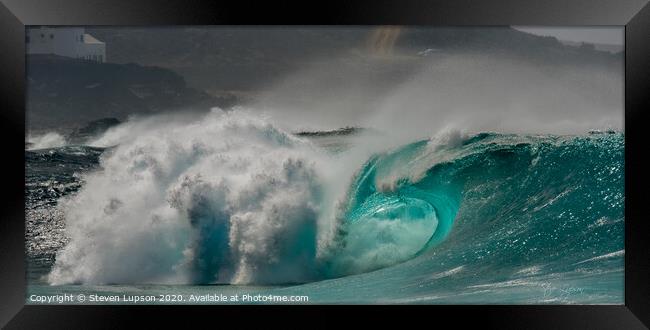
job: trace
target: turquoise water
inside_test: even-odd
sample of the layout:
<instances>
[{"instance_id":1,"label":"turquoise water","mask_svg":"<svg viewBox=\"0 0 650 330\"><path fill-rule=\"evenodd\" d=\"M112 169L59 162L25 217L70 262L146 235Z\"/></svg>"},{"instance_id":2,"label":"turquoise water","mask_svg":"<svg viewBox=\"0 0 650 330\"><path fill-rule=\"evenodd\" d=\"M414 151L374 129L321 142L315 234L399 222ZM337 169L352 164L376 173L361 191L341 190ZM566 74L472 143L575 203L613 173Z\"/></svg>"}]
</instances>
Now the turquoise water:
<instances>
[{"instance_id":1,"label":"turquoise water","mask_svg":"<svg viewBox=\"0 0 650 330\"><path fill-rule=\"evenodd\" d=\"M149 285L51 286L37 281L28 287L28 304L30 295L47 295L60 293L157 295L178 294L181 301L156 303L202 303L188 300L191 295L208 294L241 295L246 294L296 295L309 297L309 303L377 303L512 304L624 304L624 135L619 133L576 136L539 136L480 133L454 145L435 145L428 141L418 141L394 150L374 155L359 169L348 190L339 237L341 244L319 263L319 278L309 283L273 286L195 285Z\"/></svg>"}]
</instances>

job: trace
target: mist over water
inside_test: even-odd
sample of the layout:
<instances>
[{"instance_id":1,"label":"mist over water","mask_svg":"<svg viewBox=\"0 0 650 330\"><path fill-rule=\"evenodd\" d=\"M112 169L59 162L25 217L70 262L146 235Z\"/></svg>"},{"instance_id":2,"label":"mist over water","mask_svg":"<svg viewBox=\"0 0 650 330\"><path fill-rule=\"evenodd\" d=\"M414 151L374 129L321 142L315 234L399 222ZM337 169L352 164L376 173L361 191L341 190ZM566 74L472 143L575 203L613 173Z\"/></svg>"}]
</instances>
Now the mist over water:
<instances>
[{"instance_id":1,"label":"mist over water","mask_svg":"<svg viewBox=\"0 0 650 330\"><path fill-rule=\"evenodd\" d=\"M27 149L42 149L60 147L66 145L66 141L65 137L61 134L56 132L48 132L43 134L37 135L29 135L27 138L27 142L30 143L27 147Z\"/></svg>"},{"instance_id":2,"label":"mist over water","mask_svg":"<svg viewBox=\"0 0 650 330\"><path fill-rule=\"evenodd\" d=\"M623 130L623 68L610 63L600 65L592 63L581 65L549 57L545 62L524 57L492 52L435 51L426 56L418 56L395 47L395 40L401 34L397 28L378 29L370 36L368 48L359 50L352 54L342 53L338 56L316 57L304 62L300 67L278 77L273 85L265 87L251 100L243 101L233 109L244 108L261 115L278 127L288 132L332 130L349 126L372 128L390 136L397 144L432 136L443 130L454 129L469 132L491 131L508 133L551 134L581 134L593 130ZM170 122L182 122L196 118L200 112L185 109L179 112L169 111L156 115L134 114L127 124L121 126L121 130L139 131L134 125L166 125ZM44 148L66 144L59 131L38 136L30 136L31 148ZM102 145L115 144L111 136L104 136L102 141L91 141ZM125 136L115 130L111 131L116 136Z\"/></svg>"},{"instance_id":3,"label":"mist over water","mask_svg":"<svg viewBox=\"0 0 650 330\"><path fill-rule=\"evenodd\" d=\"M269 91L254 107L265 110L283 127L319 130L350 126L370 127L398 135L404 135L405 139L430 136L442 129L452 127L473 132L486 131L529 133L577 134L593 129L606 129L623 130L623 90L622 71L606 67L542 64L514 57L476 54L445 54L424 59L405 58L397 56L371 58L355 65L376 66L377 70L355 70L343 60L318 63L296 73ZM384 73L390 65L405 68Z\"/></svg>"}]
</instances>

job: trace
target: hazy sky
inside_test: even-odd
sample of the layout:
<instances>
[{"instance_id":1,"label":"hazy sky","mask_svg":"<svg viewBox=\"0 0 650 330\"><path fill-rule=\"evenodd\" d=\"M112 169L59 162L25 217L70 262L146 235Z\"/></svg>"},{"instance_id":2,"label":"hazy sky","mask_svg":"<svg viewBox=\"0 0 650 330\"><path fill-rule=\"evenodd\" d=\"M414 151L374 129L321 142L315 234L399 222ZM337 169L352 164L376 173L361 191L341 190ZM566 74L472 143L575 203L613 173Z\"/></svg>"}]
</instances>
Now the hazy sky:
<instances>
[{"instance_id":1,"label":"hazy sky","mask_svg":"<svg viewBox=\"0 0 650 330\"><path fill-rule=\"evenodd\" d=\"M568 41L581 42L616 45L624 45L624 28L621 26L602 26L580 27L556 27L534 26L513 26L513 28L526 32L546 36L553 36L559 39Z\"/></svg>"}]
</instances>

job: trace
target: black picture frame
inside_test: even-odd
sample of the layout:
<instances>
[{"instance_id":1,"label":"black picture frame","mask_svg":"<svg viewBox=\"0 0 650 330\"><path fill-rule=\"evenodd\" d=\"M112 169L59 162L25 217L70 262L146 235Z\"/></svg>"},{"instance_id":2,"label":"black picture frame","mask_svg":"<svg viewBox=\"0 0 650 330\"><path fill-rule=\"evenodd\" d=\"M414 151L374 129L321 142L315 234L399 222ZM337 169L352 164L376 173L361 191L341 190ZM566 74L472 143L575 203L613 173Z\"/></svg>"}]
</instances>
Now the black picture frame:
<instances>
[{"instance_id":1,"label":"black picture frame","mask_svg":"<svg viewBox=\"0 0 650 330\"><path fill-rule=\"evenodd\" d=\"M625 31L625 285L625 306L570 305L564 306L424 306L397 310L443 324L449 321L458 327L469 323L503 329L532 329L543 328L566 329L642 329L650 326L650 245L648 220L644 217L645 188L648 174L642 161L647 148L643 144L648 106L646 93L650 90L650 7L647 0L545 0L495 0L489 1L467 0L407 0L397 1L371 0L351 2L333 1L295 3L284 1L236 1L148 0L114 1L92 0L2 0L0 6L0 79L3 146L3 191L0 226L0 325L10 328L54 328L97 327L114 328L129 324L132 319L172 321L187 325L188 317L205 316L213 320L237 315L247 321L266 321L253 315L278 313L279 306L252 307L216 306L25 306L24 185L25 78L25 25L228 25L235 24L330 25L549 25L564 26L587 25L625 25ZM345 306L330 306L331 311L294 305L292 313L322 321L319 325L338 320L326 315L338 314ZM380 320L392 313L386 306L369 307L371 314ZM188 315L178 317L178 311Z\"/></svg>"}]
</instances>

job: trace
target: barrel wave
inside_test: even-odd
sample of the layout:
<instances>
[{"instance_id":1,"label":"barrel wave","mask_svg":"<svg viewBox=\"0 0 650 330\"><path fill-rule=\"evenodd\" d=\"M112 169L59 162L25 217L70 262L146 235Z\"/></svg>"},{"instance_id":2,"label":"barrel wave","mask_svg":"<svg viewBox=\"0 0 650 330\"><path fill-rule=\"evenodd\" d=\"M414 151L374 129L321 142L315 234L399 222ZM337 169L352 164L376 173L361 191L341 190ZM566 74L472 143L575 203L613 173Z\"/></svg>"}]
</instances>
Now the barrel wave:
<instances>
[{"instance_id":1,"label":"barrel wave","mask_svg":"<svg viewBox=\"0 0 650 330\"><path fill-rule=\"evenodd\" d=\"M461 135L458 131L374 152L360 163L342 161L356 149L322 148L318 141L295 137L254 116L234 113L212 113L198 122L146 131L138 130L137 137L122 135L134 131L133 127L118 127L102 137L112 143L91 148L70 147L25 151L35 166L50 159L39 155L86 151L103 154L87 158L75 189L56 196L58 207L64 210L65 240L46 279L51 284L209 284L213 283L281 285L268 289L279 294L307 294L316 302L340 302L541 303L618 303L622 301L624 242L624 133L611 132L564 136L487 133ZM50 182L52 178L36 173L27 180ZM340 166L352 166L343 172Z\"/></svg>"},{"instance_id":2,"label":"barrel wave","mask_svg":"<svg viewBox=\"0 0 650 330\"><path fill-rule=\"evenodd\" d=\"M602 303L622 301L624 252L624 134L610 132L606 134L597 133L581 136L529 136L488 133L475 134L454 145L432 145L431 141L421 141L373 158L368 162L353 185L347 221L353 233L360 222L397 221L421 229L399 243L414 244L402 257L410 260L395 266L357 277L313 285L315 290L325 293L343 285L356 287L368 301L387 301L465 303L509 302L514 303ZM359 300L342 292L336 299Z\"/></svg>"}]
</instances>

